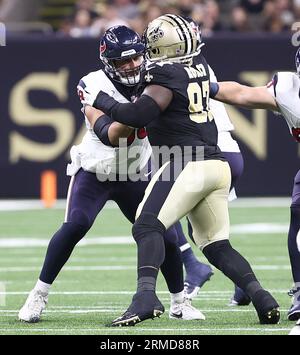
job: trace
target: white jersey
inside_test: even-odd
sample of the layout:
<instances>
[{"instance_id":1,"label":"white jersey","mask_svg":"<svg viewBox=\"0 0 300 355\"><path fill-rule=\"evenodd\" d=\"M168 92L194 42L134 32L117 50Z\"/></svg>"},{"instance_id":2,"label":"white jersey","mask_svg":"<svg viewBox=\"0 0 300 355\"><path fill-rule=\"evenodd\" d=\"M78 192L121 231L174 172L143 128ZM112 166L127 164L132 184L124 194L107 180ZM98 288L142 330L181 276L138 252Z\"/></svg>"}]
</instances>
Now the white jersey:
<instances>
[{"instance_id":1,"label":"white jersey","mask_svg":"<svg viewBox=\"0 0 300 355\"><path fill-rule=\"evenodd\" d=\"M223 152L240 152L238 144L232 137L230 131L234 130L234 127L229 117L224 104L216 100L210 99L210 108L214 117L215 121L218 131L218 145ZM215 73L209 65L210 79L211 82L217 82L217 79Z\"/></svg>"},{"instance_id":2,"label":"white jersey","mask_svg":"<svg viewBox=\"0 0 300 355\"><path fill-rule=\"evenodd\" d=\"M300 80L299 76L295 73L291 72L280 72L274 75L272 82L268 85L268 90L272 95L274 97L282 115L285 119L292 135L299 141L300 139L300 96Z\"/></svg>"},{"instance_id":3,"label":"white jersey","mask_svg":"<svg viewBox=\"0 0 300 355\"><path fill-rule=\"evenodd\" d=\"M67 175L75 175L80 168L86 171L94 173L107 175L113 173L125 174L128 170L129 165L129 175L131 171L130 168L134 168L133 174L145 167L151 155L152 151L150 144L147 137L143 138L138 137L138 130L134 130L135 138L129 147L110 147L103 144L96 135L91 127L87 117L85 117L87 131L80 145L72 147L70 152L72 162L68 166L67 171ZM88 104L92 105L96 98L100 90L107 93L119 102L124 103L130 102L116 89L113 83L106 75L103 70L99 70L90 73L82 78L77 88L83 104Z\"/></svg>"}]
</instances>

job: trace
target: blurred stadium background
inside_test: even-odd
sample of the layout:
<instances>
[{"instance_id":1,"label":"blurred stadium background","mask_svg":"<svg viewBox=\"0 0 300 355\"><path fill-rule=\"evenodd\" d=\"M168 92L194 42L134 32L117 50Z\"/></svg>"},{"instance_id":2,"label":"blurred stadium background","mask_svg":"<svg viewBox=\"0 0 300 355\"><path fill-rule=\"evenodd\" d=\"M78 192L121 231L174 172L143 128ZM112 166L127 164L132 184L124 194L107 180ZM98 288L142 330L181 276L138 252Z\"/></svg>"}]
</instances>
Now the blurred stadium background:
<instances>
[{"instance_id":1,"label":"blurred stadium background","mask_svg":"<svg viewBox=\"0 0 300 355\"><path fill-rule=\"evenodd\" d=\"M141 33L149 21L163 13L172 12L191 16L201 25L205 43L204 54L220 80L237 80L253 86L264 85L269 82L275 71L294 70L294 55L297 49L292 44L292 35L297 40L296 32L300 10L300 0L227 0L223 1L205 0L152 1L138 1L122 0L108 1L86 0L0 0L0 21L6 25L6 47L0 47L0 73L1 83L0 111L1 123L0 140L1 150L0 163L2 174L0 189L0 198L39 198L41 174L50 169L57 175L58 197L65 198L68 181L64 173L70 147L79 142L84 132L79 100L76 95L76 86L80 78L87 73L98 68L98 42L102 32L114 24L126 24ZM298 146L290 137L284 122L266 111L247 111L229 107L229 112L236 129L234 133L240 144L245 160L245 173L238 186L239 196L290 196L294 176L298 168L297 163L299 155ZM18 181L22 174L22 184Z\"/></svg>"},{"instance_id":2,"label":"blurred stadium background","mask_svg":"<svg viewBox=\"0 0 300 355\"><path fill-rule=\"evenodd\" d=\"M0 0L0 20L6 27L6 46L0 46L0 168L1 173L0 196L0 334L65 334L110 334L103 324L117 315L128 305L135 283L135 247L129 243L130 226L113 206L109 206L99 218L88 239L92 245L87 244L75 251L66 271L62 272L54 288L55 293L47 313L48 321L31 328L16 322L17 311L37 278L48 240L58 227L63 217L63 201L54 206L59 209L39 210L42 205L38 200L43 186L50 197L65 198L69 180L64 174L71 146L80 142L85 130L75 87L83 75L98 68L99 37L108 27L118 24L125 24L142 33L147 23L161 14L169 12L190 16L201 25L205 44L203 52L220 80L236 80L253 86L265 85L276 71L293 71L297 40L297 31L300 27L300 0L197 0L145 1L123 0L106 1L90 0ZM286 244L289 215L288 205L294 177L299 167L300 149L290 136L284 121L272 114L262 110L250 111L228 107L228 111L235 126L234 136L238 141L245 159L245 171L237 186L238 196L252 199L241 199L232 204L231 217L234 244L250 259L266 287L273 290L285 311L290 303L286 293L291 284L291 279ZM208 321L202 324L186 325L184 329L174 321L168 321L167 316L156 327L150 323L140 326L139 330L119 330L120 334L212 334L286 334L291 326L284 315L282 324L271 329L258 326L253 309L248 307L232 312L226 306L232 286L217 272L213 280L207 285L195 305L207 312ZM164 284L160 281L160 292L166 292ZM267 200L263 197L282 197Z\"/></svg>"}]
</instances>

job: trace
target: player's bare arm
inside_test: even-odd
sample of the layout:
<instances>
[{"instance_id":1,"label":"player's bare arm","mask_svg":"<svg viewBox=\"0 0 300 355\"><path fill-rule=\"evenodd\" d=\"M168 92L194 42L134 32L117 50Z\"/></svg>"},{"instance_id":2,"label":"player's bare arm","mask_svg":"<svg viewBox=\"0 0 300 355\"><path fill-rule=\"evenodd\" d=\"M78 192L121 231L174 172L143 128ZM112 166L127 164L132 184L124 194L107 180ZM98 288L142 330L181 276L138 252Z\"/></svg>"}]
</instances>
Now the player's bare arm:
<instances>
[{"instance_id":1,"label":"player's bare arm","mask_svg":"<svg viewBox=\"0 0 300 355\"><path fill-rule=\"evenodd\" d=\"M163 112L169 105L172 100L173 96L173 94L171 90L162 86L158 85L150 85L145 88L143 95L147 95L153 99L157 104L160 108Z\"/></svg>"},{"instance_id":2,"label":"player's bare arm","mask_svg":"<svg viewBox=\"0 0 300 355\"><path fill-rule=\"evenodd\" d=\"M86 105L84 108L84 113L90 123L92 128L94 128L94 126L98 118L102 119L101 118L104 114L103 112L99 110L92 107L93 106Z\"/></svg>"},{"instance_id":3,"label":"player's bare arm","mask_svg":"<svg viewBox=\"0 0 300 355\"><path fill-rule=\"evenodd\" d=\"M250 87L240 84L236 82L219 82L218 84L219 88L217 93L215 99L225 103L233 105L240 106L251 109L267 109L275 111L279 111L278 107L274 98L267 89L267 86L261 87Z\"/></svg>"},{"instance_id":4,"label":"player's bare arm","mask_svg":"<svg viewBox=\"0 0 300 355\"><path fill-rule=\"evenodd\" d=\"M144 90L140 98L133 103L120 103L104 92L99 93L94 103L94 107L100 109L114 120L129 126L139 128L144 127L152 121L158 118L162 112L166 109L172 100L173 94L171 90L159 85L149 85Z\"/></svg>"},{"instance_id":5,"label":"player's bare arm","mask_svg":"<svg viewBox=\"0 0 300 355\"><path fill-rule=\"evenodd\" d=\"M85 115L90 123L92 128L94 129L95 125L101 126L100 133L101 138L101 132L105 129L107 129L107 133L109 141L113 146L118 146L120 138L127 138L133 133L133 128L127 126L117 122L106 122L105 119L106 115L101 111L91 106L87 105L85 108ZM97 130L95 133L97 134Z\"/></svg>"}]
</instances>

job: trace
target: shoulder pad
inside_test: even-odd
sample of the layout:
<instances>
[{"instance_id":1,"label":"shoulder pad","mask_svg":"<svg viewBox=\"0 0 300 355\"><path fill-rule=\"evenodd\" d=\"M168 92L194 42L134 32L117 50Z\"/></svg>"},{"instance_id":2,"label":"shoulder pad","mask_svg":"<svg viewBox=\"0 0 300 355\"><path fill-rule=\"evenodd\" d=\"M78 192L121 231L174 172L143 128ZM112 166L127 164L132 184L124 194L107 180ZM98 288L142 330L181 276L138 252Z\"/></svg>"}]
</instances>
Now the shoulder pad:
<instances>
[{"instance_id":1,"label":"shoulder pad","mask_svg":"<svg viewBox=\"0 0 300 355\"><path fill-rule=\"evenodd\" d=\"M147 66L146 66L145 70L141 73L141 86L145 87L150 84L163 86L168 88L173 89L178 87L178 83L180 80L180 74L177 67L175 63L163 62L165 63L153 63Z\"/></svg>"}]
</instances>

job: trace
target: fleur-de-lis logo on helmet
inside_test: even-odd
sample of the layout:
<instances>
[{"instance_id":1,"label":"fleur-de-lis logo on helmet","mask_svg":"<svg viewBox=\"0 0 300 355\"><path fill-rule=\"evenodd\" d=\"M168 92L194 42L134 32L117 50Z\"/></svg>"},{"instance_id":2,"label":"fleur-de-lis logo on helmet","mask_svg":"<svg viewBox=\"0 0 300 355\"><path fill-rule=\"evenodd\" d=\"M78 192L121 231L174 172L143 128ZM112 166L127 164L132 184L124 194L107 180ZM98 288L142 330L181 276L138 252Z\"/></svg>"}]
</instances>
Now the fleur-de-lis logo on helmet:
<instances>
[{"instance_id":1,"label":"fleur-de-lis logo on helmet","mask_svg":"<svg viewBox=\"0 0 300 355\"><path fill-rule=\"evenodd\" d=\"M150 31L149 36L148 34L150 40L152 41L150 42L156 42L165 35L164 34L164 33L162 29L161 30L161 25L157 26L159 27L154 28Z\"/></svg>"}]
</instances>

